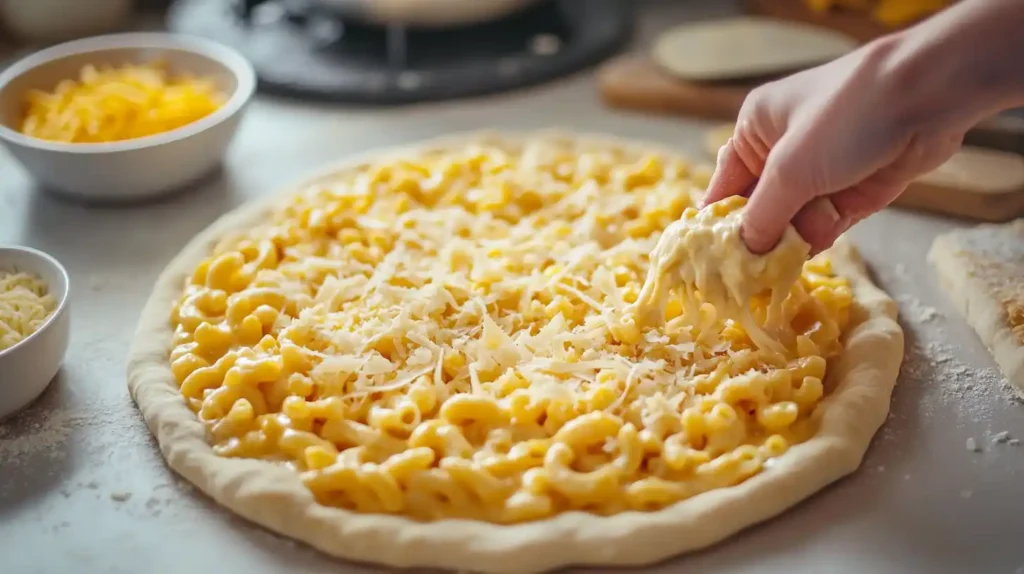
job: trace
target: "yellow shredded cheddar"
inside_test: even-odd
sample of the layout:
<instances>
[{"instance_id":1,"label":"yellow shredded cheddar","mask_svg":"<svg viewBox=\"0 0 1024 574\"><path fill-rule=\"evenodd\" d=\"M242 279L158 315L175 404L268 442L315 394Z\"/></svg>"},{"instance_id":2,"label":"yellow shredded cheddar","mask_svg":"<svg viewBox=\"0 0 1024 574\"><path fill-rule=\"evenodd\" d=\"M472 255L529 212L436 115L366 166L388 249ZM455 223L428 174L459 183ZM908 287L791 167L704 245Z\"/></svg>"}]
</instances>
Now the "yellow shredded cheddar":
<instances>
[{"instance_id":1,"label":"yellow shredded cheddar","mask_svg":"<svg viewBox=\"0 0 1024 574\"><path fill-rule=\"evenodd\" d=\"M64 80L51 92L32 90L26 96L26 110L21 129L24 134L41 139L69 143L96 143L120 141L168 132L196 121L214 112L224 103L224 97L217 89L211 79L185 75L171 76L165 64L155 62L143 64L132 64L120 67L97 67L90 65L83 67L77 80Z\"/></svg>"}]
</instances>

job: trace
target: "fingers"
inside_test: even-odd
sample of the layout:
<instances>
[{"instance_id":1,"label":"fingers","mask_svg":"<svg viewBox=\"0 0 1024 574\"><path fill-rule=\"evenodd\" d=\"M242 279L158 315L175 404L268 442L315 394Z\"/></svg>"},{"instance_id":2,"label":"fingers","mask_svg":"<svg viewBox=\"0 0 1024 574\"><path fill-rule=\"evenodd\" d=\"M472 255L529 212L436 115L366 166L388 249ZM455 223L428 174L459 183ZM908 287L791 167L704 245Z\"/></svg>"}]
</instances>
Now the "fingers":
<instances>
[{"instance_id":1,"label":"fingers","mask_svg":"<svg viewBox=\"0 0 1024 574\"><path fill-rule=\"evenodd\" d=\"M886 207L907 188L908 183L898 183L894 182L881 185L871 181L867 181L852 188L840 191L832 196L832 203L841 214L852 222L857 222Z\"/></svg>"},{"instance_id":2,"label":"fingers","mask_svg":"<svg viewBox=\"0 0 1024 574\"><path fill-rule=\"evenodd\" d=\"M815 255L831 247L837 238L848 229L852 222L833 202L829 196L815 198L801 208L792 221L793 226L801 236L811 247L811 256Z\"/></svg>"},{"instance_id":3,"label":"fingers","mask_svg":"<svg viewBox=\"0 0 1024 574\"><path fill-rule=\"evenodd\" d=\"M801 208L793 220L792 224L801 236L811 247L811 256L815 255L831 247L838 238L856 223L885 207L904 190L907 184L895 184L877 185L869 181L828 196L817 197Z\"/></svg>"},{"instance_id":4,"label":"fingers","mask_svg":"<svg viewBox=\"0 0 1024 574\"><path fill-rule=\"evenodd\" d=\"M735 138L730 138L719 151L716 168L700 207L704 207L709 204L734 195L745 195L756 182L757 177L746 164L738 152Z\"/></svg>"},{"instance_id":5,"label":"fingers","mask_svg":"<svg viewBox=\"0 0 1024 574\"><path fill-rule=\"evenodd\" d=\"M756 254L762 254L772 249L778 242L787 227L809 198L814 197L814 191L801 184L799 179L792 176L795 164L793 158L798 156L790 152L784 139L772 151L764 170L753 191L744 214L741 232L749 250Z\"/></svg>"}]
</instances>

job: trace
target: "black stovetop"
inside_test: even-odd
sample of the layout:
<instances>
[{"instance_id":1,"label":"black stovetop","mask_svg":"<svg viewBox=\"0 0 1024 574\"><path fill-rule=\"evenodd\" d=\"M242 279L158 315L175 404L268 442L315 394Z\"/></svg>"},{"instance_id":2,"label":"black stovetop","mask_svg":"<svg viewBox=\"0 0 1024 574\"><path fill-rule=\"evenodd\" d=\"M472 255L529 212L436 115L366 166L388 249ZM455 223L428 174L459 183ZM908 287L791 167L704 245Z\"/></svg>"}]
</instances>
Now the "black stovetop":
<instances>
[{"instance_id":1,"label":"black stovetop","mask_svg":"<svg viewBox=\"0 0 1024 574\"><path fill-rule=\"evenodd\" d=\"M208 37L237 48L253 63L262 89L283 95L348 102L394 104L453 98L510 90L567 75L598 62L619 50L628 41L633 25L633 3L625 0L546 0L496 22L443 30L407 30L346 21L298 0L233 0L229 2L202 0L176 0L169 13L169 27L175 31Z\"/></svg>"}]
</instances>

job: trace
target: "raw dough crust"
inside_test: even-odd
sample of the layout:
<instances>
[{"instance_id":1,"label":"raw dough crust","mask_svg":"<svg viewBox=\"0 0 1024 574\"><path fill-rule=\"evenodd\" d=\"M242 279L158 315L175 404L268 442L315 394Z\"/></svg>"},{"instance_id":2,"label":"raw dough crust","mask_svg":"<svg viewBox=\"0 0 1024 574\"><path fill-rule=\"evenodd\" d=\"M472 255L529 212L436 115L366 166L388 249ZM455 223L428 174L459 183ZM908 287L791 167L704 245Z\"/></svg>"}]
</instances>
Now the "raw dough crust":
<instances>
[{"instance_id":1,"label":"raw dough crust","mask_svg":"<svg viewBox=\"0 0 1024 574\"><path fill-rule=\"evenodd\" d=\"M651 52L652 60L671 74L687 80L712 81L739 79L792 71L833 60L856 48L856 41L836 31L822 27L762 17L738 17L679 26L664 33L656 40Z\"/></svg>"},{"instance_id":2,"label":"raw dough crust","mask_svg":"<svg viewBox=\"0 0 1024 574\"><path fill-rule=\"evenodd\" d=\"M813 439L793 447L763 472L734 487L709 491L652 514L629 512L606 518L574 511L538 522L504 525L453 519L427 524L396 516L360 514L317 504L294 472L264 461L216 457L206 440L203 427L183 401L167 361L173 338L168 315L192 269L205 257L219 238L257 222L284 197L278 195L228 213L190 242L162 273L143 312L128 361L129 388L170 467L228 509L268 529L302 541L334 556L396 567L433 567L501 573L544 571L568 565L643 565L711 545L749 526L775 516L858 467L874 433L886 419L903 352L903 333L896 321L897 308L892 299L872 284L857 250L844 241L831 250L835 269L851 280L855 296L845 354L830 363L826 387L829 393L812 416L820 418L820 430ZM536 138L570 139L581 146L602 147L613 146L633 152L654 151L678 156L674 151L641 143L569 133L540 132L519 134L474 133L420 144L407 150L450 149L486 141L508 142ZM366 158L346 161L306 183L311 183L343 170L358 169L370 160L404 153L399 151L370 153Z\"/></svg>"},{"instance_id":3,"label":"raw dough crust","mask_svg":"<svg viewBox=\"0 0 1024 574\"><path fill-rule=\"evenodd\" d=\"M1011 330L1003 299L1015 299L1020 304L1024 304L1024 218L1005 224L984 224L970 229L954 231L936 237L927 257L936 271L939 284L985 345L1017 394L1024 400L1024 345Z\"/></svg>"}]
</instances>

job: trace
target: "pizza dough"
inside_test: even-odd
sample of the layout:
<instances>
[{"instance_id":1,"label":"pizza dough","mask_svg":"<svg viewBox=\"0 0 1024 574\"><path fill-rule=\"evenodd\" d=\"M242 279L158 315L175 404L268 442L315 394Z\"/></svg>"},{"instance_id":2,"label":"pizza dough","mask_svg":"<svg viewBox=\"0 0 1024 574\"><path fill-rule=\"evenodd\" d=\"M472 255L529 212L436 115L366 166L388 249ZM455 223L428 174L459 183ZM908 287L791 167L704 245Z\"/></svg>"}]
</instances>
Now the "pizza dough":
<instances>
[{"instance_id":1,"label":"pizza dough","mask_svg":"<svg viewBox=\"0 0 1024 574\"><path fill-rule=\"evenodd\" d=\"M668 72L685 80L716 81L748 78L793 71L830 61L853 50L858 45L854 40L836 31L811 25L760 17L742 17L683 25L663 33L655 42L651 52L653 61Z\"/></svg>"},{"instance_id":2,"label":"pizza dough","mask_svg":"<svg viewBox=\"0 0 1024 574\"><path fill-rule=\"evenodd\" d=\"M858 467L874 433L885 421L902 357L903 334L895 319L898 310L893 300L871 283L863 262L851 244L841 241L829 252L834 270L849 279L854 296L843 354L831 362L825 384L828 394L812 415L819 429L811 440L795 445L768 468L738 485L700 494L655 513L628 512L603 518L580 512L567 512L550 519L510 526L456 519L425 524L397 516L362 514L319 505L294 471L264 461L218 457L207 443L203 426L185 403L167 362L173 334L168 318L187 278L221 238L258 223L282 199L278 196L239 209L223 217L189 243L160 276L144 309L130 354L128 370L129 388L170 467L226 508L268 529L305 542L333 556L397 567L438 567L485 572L535 572L574 564L638 566L711 545L747 527L773 517ZM521 141L526 138L562 138L583 144L629 151L652 150L675 155L641 143L545 132L529 134L474 134L421 144L411 152L454 150L475 143ZM363 168L366 159L348 160L295 189L300 189L338 172ZM401 151L371 154L372 159L405 154Z\"/></svg>"},{"instance_id":3,"label":"pizza dough","mask_svg":"<svg viewBox=\"0 0 1024 574\"><path fill-rule=\"evenodd\" d=\"M999 367L1019 396L1024 400L1024 218L1005 224L986 224L941 235L934 240L928 258L936 272L940 286L988 348Z\"/></svg>"}]
</instances>

